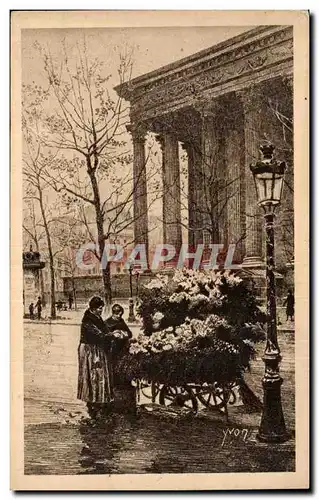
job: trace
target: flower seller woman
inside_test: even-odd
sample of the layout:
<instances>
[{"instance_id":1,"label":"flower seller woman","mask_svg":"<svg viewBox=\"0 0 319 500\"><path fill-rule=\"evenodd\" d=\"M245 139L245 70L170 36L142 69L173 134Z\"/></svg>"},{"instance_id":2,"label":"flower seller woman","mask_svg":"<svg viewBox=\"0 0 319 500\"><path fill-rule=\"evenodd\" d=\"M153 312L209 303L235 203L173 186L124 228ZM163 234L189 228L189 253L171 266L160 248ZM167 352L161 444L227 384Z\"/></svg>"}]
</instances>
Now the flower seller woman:
<instances>
[{"instance_id":1,"label":"flower seller woman","mask_svg":"<svg viewBox=\"0 0 319 500\"><path fill-rule=\"evenodd\" d=\"M99 297L93 297L89 303L89 307L85 312L82 320L80 342L78 349L79 372L78 375L78 388L77 397L87 403L88 410L90 417L94 419L108 413L114 400L113 387L113 376L110 355L112 340L112 335L101 317L104 304L103 300Z\"/></svg>"}]
</instances>

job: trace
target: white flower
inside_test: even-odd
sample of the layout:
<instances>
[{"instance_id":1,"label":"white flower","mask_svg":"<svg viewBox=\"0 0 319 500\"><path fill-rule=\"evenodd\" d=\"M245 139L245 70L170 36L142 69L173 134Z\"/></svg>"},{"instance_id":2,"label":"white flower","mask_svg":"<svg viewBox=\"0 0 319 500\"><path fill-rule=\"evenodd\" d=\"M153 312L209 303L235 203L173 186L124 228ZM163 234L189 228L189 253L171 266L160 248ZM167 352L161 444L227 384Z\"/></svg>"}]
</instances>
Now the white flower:
<instances>
[{"instance_id":1,"label":"white flower","mask_svg":"<svg viewBox=\"0 0 319 500\"><path fill-rule=\"evenodd\" d=\"M159 323L164 317L164 315L159 311L157 312L153 315L153 320L154 322Z\"/></svg>"},{"instance_id":2,"label":"white flower","mask_svg":"<svg viewBox=\"0 0 319 500\"><path fill-rule=\"evenodd\" d=\"M227 321L225 319L213 314L212 314L208 316L205 321L205 326L208 328L216 328L219 326L224 326L225 328L229 327L229 325Z\"/></svg>"},{"instance_id":3,"label":"white flower","mask_svg":"<svg viewBox=\"0 0 319 500\"><path fill-rule=\"evenodd\" d=\"M116 338L123 339L128 336L126 332L119 330L115 330L112 335Z\"/></svg>"},{"instance_id":4,"label":"white flower","mask_svg":"<svg viewBox=\"0 0 319 500\"><path fill-rule=\"evenodd\" d=\"M154 346L152 346L151 349L152 352L155 353L159 353L162 351Z\"/></svg>"},{"instance_id":5,"label":"white flower","mask_svg":"<svg viewBox=\"0 0 319 500\"><path fill-rule=\"evenodd\" d=\"M173 327L167 327L165 330L165 332L170 333L174 333L174 331Z\"/></svg>"},{"instance_id":6,"label":"white flower","mask_svg":"<svg viewBox=\"0 0 319 500\"><path fill-rule=\"evenodd\" d=\"M194 284L192 281L191 286L189 291L190 295L196 295L200 293L200 289L197 283L195 282Z\"/></svg>"},{"instance_id":7,"label":"white flower","mask_svg":"<svg viewBox=\"0 0 319 500\"><path fill-rule=\"evenodd\" d=\"M193 334L191 329L187 324L187 329L186 327L183 331L183 337L187 339L188 338L193 336Z\"/></svg>"},{"instance_id":8,"label":"white flower","mask_svg":"<svg viewBox=\"0 0 319 500\"><path fill-rule=\"evenodd\" d=\"M165 344L163 347L163 350L166 351L171 350L173 348L172 344L168 343L169 344Z\"/></svg>"},{"instance_id":9,"label":"white flower","mask_svg":"<svg viewBox=\"0 0 319 500\"><path fill-rule=\"evenodd\" d=\"M161 331L157 331L159 332L154 332L149 338L148 343L148 347L153 345L160 346L162 345L165 334Z\"/></svg>"},{"instance_id":10,"label":"white flower","mask_svg":"<svg viewBox=\"0 0 319 500\"><path fill-rule=\"evenodd\" d=\"M139 347L135 344L131 344L129 348L129 353L131 354L135 354L139 351Z\"/></svg>"},{"instance_id":11,"label":"white flower","mask_svg":"<svg viewBox=\"0 0 319 500\"><path fill-rule=\"evenodd\" d=\"M199 319L195 318L191 320L191 326L196 329L196 328L200 328L203 324L203 321Z\"/></svg>"},{"instance_id":12,"label":"white flower","mask_svg":"<svg viewBox=\"0 0 319 500\"><path fill-rule=\"evenodd\" d=\"M165 339L165 342L171 344L175 344L176 342L176 337L172 334L168 334Z\"/></svg>"},{"instance_id":13,"label":"white flower","mask_svg":"<svg viewBox=\"0 0 319 500\"><path fill-rule=\"evenodd\" d=\"M169 279L167 275L160 275L158 276L161 281L162 281L164 285L167 285L169 281Z\"/></svg>"},{"instance_id":14,"label":"white flower","mask_svg":"<svg viewBox=\"0 0 319 500\"><path fill-rule=\"evenodd\" d=\"M194 319L191 321L191 325L196 337L197 336L206 337L207 333L206 334L206 329L205 325L203 321L198 319Z\"/></svg>"},{"instance_id":15,"label":"white flower","mask_svg":"<svg viewBox=\"0 0 319 500\"><path fill-rule=\"evenodd\" d=\"M176 293L172 294L170 298L169 297L169 302L174 303L181 303L181 302L189 297L185 292L179 292L181 293Z\"/></svg>"},{"instance_id":16,"label":"white flower","mask_svg":"<svg viewBox=\"0 0 319 500\"><path fill-rule=\"evenodd\" d=\"M150 289L156 289L162 288L163 285L161 281L157 279L155 279L149 282L149 283L145 285L145 288Z\"/></svg>"},{"instance_id":17,"label":"white flower","mask_svg":"<svg viewBox=\"0 0 319 500\"><path fill-rule=\"evenodd\" d=\"M131 344L129 350L130 354L131 354L146 353L147 351L142 345L138 344Z\"/></svg>"},{"instance_id":18,"label":"white flower","mask_svg":"<svg viewBox=\"0 0 319 500\"><path fill-rule=\"evenodd\" d=\"M240 277L233 274L229 274L230 272L229 270L227 273L225 272L224 276L226 279L227 284L231 287L235 287L236 286L242 282L242 280Z\"/></svg>"},{"instance_id":19,"label":"white flower","mask_svg":"<svg viewBox=\"0 0 319 500\"><path fill-rule=\"evenodd\" d=\"M209 298L203 294L198 294L196 295L191 297L190 300L190 307L196 307L200 305L202 305L209 302Z\"/></svg>"}]
</instances>

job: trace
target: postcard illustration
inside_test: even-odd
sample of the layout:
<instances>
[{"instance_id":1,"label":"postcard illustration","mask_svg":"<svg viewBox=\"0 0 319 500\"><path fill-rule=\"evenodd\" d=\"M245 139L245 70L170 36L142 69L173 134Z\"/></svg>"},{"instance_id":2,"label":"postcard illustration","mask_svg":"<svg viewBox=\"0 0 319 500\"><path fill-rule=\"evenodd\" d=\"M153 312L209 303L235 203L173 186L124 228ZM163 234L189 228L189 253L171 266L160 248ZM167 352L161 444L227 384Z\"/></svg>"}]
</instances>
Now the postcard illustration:
<instances>
[{"instance_id":1,"label":"postcard illustration","mask_svg":"<svg viewBox=\"0 0 319 500\"><path fill-rule=\"evenodd\" d=\"M17 11L12 13L12 280L11 284L12 326L11 488L18 490L117 490L308 489L309 482L308 224L308 13L300 11L202 12Z\"/></svg>"}]
</instances>

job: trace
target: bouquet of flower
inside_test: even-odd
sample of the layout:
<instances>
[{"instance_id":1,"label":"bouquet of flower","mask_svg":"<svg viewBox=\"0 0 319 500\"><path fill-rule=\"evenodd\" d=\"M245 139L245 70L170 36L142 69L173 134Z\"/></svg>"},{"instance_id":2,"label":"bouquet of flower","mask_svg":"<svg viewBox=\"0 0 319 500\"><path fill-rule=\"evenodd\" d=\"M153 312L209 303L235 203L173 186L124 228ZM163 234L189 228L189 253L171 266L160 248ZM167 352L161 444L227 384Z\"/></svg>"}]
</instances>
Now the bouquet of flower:
<instances>
[{"instance_id":1,"label":"bouquet of flower","mask_svg":"<svg viewBox=\"0 0 319 500\"><path fill-rule=\"evenodd\" d=\"M216 314L226 319L232 325L240 327L246 323L253 324L265 322L265 315L258 306L254 289L248 282L243 280L229 271L200 271L188 269L176 270L171 280L167 275L159 275L142 289L138 311L142 318L144 333L147 335L170 326L174 328L184 323L186 317L193 318L205 319L212 314Z\"/></svg>"},{"instance_id":2,"label":"bouquet of flower","mask_svg":"<svg viewBox=\"0 0 319 500\"><path fill-rule=\"evenodd\" d=\"M123 340L128 338L129 336L127 332L120 330L116 330L112 332L112 336L116 339Z\"/></svg>"}]
</instances>

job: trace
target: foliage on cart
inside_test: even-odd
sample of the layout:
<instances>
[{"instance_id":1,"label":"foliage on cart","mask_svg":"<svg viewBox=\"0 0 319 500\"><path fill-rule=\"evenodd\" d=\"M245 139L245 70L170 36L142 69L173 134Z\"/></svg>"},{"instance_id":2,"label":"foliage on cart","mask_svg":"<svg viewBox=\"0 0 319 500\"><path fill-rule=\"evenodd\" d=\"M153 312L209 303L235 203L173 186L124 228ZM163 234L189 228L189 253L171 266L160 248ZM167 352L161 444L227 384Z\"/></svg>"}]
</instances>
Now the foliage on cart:
<instances>
[{"instance_id":1,"label":"foliage on cart","mask_svg":"<svg viewBox=\"0 0 319 500\"><path fill-rule=\"evenodd\" d=\"M211 349L206 348L199 352L186 355L179 352L173 351L154 354L146 353L124 356L119 363L118 368L122 375L127 379L136 379L152 381L162 384L175 385L184 385L190 382L199 383L220 381L221 383L236 380L240 375L238 369L239 365L236 361L236 356L226 355Z\"/></svg>"},{"instance_id":2,"label":"foliage on cart","mask_svg":"<svg viewBox=\"0 0 319 500\"><path fill-rule=\"evenodd\" d=\"M143 379L165 384L181 385L191 383L218 382L222 384L237 380L241 377L244 371L249 368L249 364L255 353L255 343L263 339L265 335L262 325L266 318L259 308L252 288L245 281L227 272L177 270L171 279L166 275L159 275L143 289L139 309L143 322L143 329L138 338L131 341L129 352L119 362L117 369L127 379Z\"/></svg>"}]
</instances>

